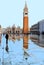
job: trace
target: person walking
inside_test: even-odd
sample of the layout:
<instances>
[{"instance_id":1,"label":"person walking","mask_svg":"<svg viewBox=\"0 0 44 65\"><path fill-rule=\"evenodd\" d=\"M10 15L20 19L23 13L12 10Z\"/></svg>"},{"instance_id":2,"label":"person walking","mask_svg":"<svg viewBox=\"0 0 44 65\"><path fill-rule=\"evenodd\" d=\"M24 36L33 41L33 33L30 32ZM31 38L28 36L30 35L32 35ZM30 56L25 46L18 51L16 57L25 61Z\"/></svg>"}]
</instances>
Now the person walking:
<instances>
[{"instance_id":1,"label":"person walking","mask_svg":"<svg viewBox=\"0 0 44 65\"><path fill-rule=\"evenodd\" d=\"M8 42L9 36L7 32L5 37L6 39L6 48L5 48L8 53Z\"/></svg>"},{"instance_id":2,"label":"person walking","mask_svg":"<svg viewBox=\"0 0 44 65\"><path fill-rule=\"evenodd\" d=\"M7 32L5 37L6 39L6 44L8 44L8 40L9 36Z\"/></svg>"}]
</instances>

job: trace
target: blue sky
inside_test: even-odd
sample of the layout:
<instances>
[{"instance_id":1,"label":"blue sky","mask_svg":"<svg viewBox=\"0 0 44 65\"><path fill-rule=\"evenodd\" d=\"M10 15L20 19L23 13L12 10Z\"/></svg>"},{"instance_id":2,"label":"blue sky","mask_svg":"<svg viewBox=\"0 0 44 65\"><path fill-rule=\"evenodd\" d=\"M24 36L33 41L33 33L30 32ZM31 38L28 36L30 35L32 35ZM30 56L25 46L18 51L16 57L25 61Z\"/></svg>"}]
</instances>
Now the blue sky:
<instances>
[{"instance_id":1,"label":"blue sky","mask_svg":"<svg viewBox=\"0 0 44 65\"><path fill-rule=\"evenodd\" d=\"M0 25L1 23L2 27L12 26L14 23L16 27L17 26L23 27L23 9L25 4L25 0L0 0ZM41 20L44 19L44 0L26 0L29 11L29 26L31 26Z\"/></svg>"}]
</instances>

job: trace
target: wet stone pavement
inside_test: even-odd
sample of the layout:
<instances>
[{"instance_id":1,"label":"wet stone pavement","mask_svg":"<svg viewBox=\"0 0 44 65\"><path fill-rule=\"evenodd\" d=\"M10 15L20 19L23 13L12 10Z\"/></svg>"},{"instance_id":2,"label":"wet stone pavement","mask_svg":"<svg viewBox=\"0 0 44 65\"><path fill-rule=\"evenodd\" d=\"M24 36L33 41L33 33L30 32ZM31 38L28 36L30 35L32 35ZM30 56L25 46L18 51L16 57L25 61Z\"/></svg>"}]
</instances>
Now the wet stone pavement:
<instances>
[{"instance_id":1,"label":"wet stone pavement","mask_svg":"<svg viewBox=\"0 0 44 65\"><path fill-rule=\"evenodd\" d=\"M8 40L8 45L7 46L8 46L8 51L6 50L6 39L5 39L5 36L2 36L1 43L0 43L0 65L44 65L44 47L42 47L35 43L38 43L37 41L34 40L34 39L30 39L30 36L28 36L25 38L23 37L16 36L15 38L14 41L10 39ZM27 44L29 45L26 47ZM28 37L28 38L27 38ZM39 43L40 44L40 43ZM26 45L25 44L26 44ZM25 47L25 48L24 47ZM26 48L26 49L25 49Z\"/></svg>"}]
</instances>

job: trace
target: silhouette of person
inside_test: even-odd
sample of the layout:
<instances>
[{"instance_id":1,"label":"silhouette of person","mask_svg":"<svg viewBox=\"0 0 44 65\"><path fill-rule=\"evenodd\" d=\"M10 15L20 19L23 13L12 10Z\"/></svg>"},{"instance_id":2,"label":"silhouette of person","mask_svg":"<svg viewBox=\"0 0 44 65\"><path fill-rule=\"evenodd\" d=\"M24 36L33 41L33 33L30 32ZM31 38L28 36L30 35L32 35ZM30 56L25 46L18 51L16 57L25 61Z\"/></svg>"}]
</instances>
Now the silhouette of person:
<instances>
[{"instance_id":1,"label":"silhouette of person","mask_svg":"<svg viewBox=\"0 0 44 65\"><path fill-rule=\"evenodd\" d=\"M6 44L8 44L8 40L9 36L7 32L5 37L6 39Z\"/></svg>"},{"instance_id":2,"label":"silhouette of person","mask_svg":"<svg viewBox=\"0 0 44 65\"><path fill-rule=\"evenodd\" d=\"M5 48L8 53L8 40L9 36L7 32L5 37L6 39L6 48Z\"/></svg>"}]
</instances>

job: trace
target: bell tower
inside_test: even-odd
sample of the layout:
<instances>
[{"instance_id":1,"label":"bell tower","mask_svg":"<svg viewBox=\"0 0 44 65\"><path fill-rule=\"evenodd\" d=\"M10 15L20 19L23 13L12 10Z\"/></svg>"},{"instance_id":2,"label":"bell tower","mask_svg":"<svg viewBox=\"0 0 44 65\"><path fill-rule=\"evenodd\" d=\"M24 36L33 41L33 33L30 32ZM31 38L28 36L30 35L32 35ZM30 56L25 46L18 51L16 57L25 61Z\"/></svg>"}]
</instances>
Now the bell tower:
<instances>
[{"instance_id":1,"label":"bell tower","mask_svg":"<svg viewBox=\"0 0 44 65\"><path fill-rule=\"evenodd\" d=\"M23 33L26 34L28 33L28 10L27 3L25 1L25 6L23 12Z\"/></svg>"}]
</instances>

